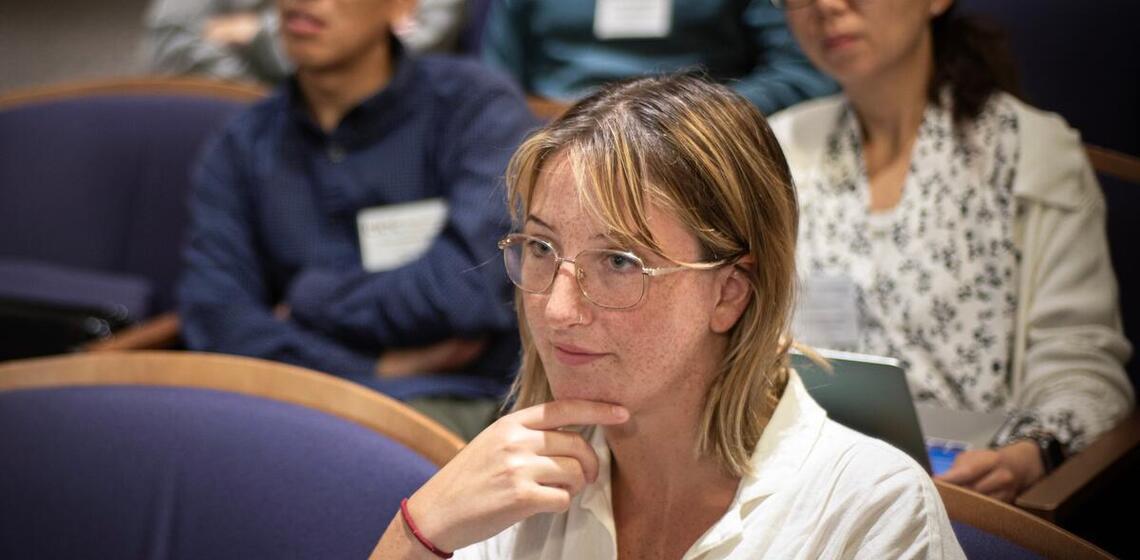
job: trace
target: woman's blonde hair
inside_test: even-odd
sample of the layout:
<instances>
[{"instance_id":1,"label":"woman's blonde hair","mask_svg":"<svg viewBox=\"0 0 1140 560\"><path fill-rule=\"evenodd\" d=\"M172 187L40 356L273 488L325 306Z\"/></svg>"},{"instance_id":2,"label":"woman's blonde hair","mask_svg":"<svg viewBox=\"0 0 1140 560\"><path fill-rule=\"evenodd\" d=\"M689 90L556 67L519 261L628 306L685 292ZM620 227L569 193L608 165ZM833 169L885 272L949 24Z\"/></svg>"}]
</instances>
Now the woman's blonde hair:
<instances>
[{"instance_id":1,"label":"woman's blonde hair","mask_svg":"<svg viewBox=\"0 0 1140 560\"><path fill-rule=\"evenodd\" d=\"M787 343L783 340L794 299L794 253L798 215L796 195L786 161L763 116L749 101L725 87L692 76L678 75L643 78L608 86L580 102L524 142L510 162L507 175L509 202L517 225L524 220L544 166L564 153L584 205L620 242L643 246L668 259L650 232L646 217L651 202L669 209L698 239L706 261L725 259L736 264L751 286L752 294L746 310L729 333L729 349L705 397L696 453L715 458L730 475L741 476L749 471L749 458L787 382ZM517 303L523 350L521 369L512 389L515 410L553 400L545 373L527 329L524 307ZM737 260L751 254L754 266L745 266Z\"/></svg>"}]
</instances>

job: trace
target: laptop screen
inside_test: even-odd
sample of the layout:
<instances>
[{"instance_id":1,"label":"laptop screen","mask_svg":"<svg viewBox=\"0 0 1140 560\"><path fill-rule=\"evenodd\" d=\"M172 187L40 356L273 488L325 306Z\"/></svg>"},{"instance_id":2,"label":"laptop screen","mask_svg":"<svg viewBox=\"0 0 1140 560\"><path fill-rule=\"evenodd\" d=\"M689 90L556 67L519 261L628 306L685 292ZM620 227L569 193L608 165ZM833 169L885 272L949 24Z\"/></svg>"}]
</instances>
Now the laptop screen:
<instances>
[{"instance_id":1,"label":"laptop screen","mask_svg":"<svg viewBox=\"0 0 1140 560\"><path fill-rule=\"evenodd\" d=\"M833 351L819 350L820 355L827 359L834 371L828 371L803 354L795 353L791 354L791 365L796 370L809 393L827 412L830 418L854 430L889 443L911 456L930 473L931 464L914 404L907 383L905 373L896 359Z\"/></svg>"}]
</instances>

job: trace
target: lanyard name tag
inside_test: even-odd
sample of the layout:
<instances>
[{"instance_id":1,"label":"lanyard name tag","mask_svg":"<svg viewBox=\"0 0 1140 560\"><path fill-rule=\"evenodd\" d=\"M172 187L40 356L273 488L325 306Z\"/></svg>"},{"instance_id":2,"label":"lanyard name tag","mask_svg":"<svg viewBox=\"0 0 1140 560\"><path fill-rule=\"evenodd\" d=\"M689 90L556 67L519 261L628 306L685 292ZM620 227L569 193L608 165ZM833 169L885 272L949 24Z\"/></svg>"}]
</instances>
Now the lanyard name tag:
<instances>
[{"instance_id":1,"label":"lanyard name tag","mask_svg":"<svg viewBox=\"0 0 1140 560\"><path fill-rule=\"evenodd\" d=\"M408 263L420 257L442 230L447 218L447 203L442 199L437 198L402 204L381 206L362 210L357 214L357 222L363 268L370 273L393 269Z\"/></svg>"},{"instance_id":2,"label":"lanyard name tag","mask_svg":"<svg viewBox=\"0 0 1140 560\"><path fill-rule=\"evenodd\" d=\"M816 275L806 279L802 284L793 323L793 333L798 340L815 347L850 351L858 351L859 333L858 313L856 304L857 288L853 281L847 277Z\"/></svg>"},{"instance_id":3,"label":"lanyard name tag","mask_svg":"<svg viewBox=\"0 0 1140 560\"><path fill-rule=\"evenodd\" d=\"M672 15L672 0L596 0L594 24L594 34L599 39L661 38L669 35Z\"/></svg>"}]
</instances>

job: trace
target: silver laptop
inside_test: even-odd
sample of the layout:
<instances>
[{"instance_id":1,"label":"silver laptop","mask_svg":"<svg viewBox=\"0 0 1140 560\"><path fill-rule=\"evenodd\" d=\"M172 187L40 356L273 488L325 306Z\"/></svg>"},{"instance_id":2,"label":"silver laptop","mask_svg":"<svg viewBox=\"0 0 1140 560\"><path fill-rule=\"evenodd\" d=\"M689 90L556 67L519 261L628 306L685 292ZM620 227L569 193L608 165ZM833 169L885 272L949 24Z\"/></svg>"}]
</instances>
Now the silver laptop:
<instances>
[{"instance_id":1,"label":"silver laptop","mask_svg":"<svg viewBox=\"0 0 1140 560\"><path fill-rule=\"evenodd\" d=\"M939 474L948 468L957 454L966 449L988 447L989 442L1005 420L1005 414L968 412L926 405L914 405L904 372L897 359L827 350L817 350L832 366L833 371L829 372L802 354L793 352L791 362L811 396L827 411L830 418L852 429L892 444L912 457L929 472Z\"/></svg>"}]
</instances>

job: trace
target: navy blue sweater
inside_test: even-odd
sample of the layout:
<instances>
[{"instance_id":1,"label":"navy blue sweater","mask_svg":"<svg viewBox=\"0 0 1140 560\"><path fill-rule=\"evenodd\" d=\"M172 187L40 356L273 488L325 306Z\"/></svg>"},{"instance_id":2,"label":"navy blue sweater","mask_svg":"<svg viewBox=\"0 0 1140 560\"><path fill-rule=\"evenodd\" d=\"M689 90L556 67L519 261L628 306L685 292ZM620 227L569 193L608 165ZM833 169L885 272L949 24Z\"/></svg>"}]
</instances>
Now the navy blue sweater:
<instances>
[{"instance_id":1,"label":"navy blue sweater","mask_svg":"<svg viewBox=\"0 0 1140 560\"><path fill-rule=\"evenodd\" d=\"M513 373L519 349L511 292L495 242L509 230L502 179L510 155L535 122L518 90L505 79L475 63L446 57L400 58L390 84L349 112L334 131L324 134L308 114L295 81L281 87L274 95L241 114L207 147L194 174L192 220L179 295L185 342L191 349L240 354L278 360L360 380L372 379L376 362L385 349L421 346L456 336L489 338L488 351L462 375L433 375L418 381L380 383L381 389L404 398L425 391L473 396L500 394ZM439 197L449 204L448 222L424 255L407 265L383 272L367 272L362 268L355 216L361 209ZM273 308L282 302L292 310L287 321L274 317Z\"/></svg>"}]
</instances>

